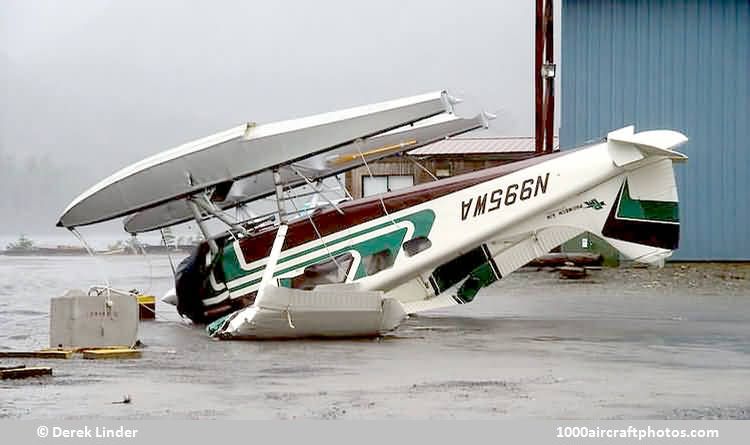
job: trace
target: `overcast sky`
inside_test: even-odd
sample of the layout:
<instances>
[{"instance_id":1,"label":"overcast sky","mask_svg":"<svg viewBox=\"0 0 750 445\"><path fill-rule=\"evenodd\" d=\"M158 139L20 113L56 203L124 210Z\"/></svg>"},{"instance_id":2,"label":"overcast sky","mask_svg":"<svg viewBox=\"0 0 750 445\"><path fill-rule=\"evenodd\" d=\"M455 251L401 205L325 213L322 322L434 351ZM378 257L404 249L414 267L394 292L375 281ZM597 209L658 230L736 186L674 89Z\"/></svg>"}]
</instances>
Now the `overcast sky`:
<instances>
[{"instance_id":1,"label":"overcast sky","mask_svg":"<svg viewBox=\"0 0 750 445\"><path fill-rule=\"evenodd\" d=\"M0 0L2 104L0 152L18 159L36 155L61 166L71 177L61 177L58 195L39 212L51 228L60 210L86 186L127 164L170 147L247 121L264 122L289 118L444 88L467 100L469 109L480 108L499 113L491 134L530 135L533 130L533 89L532 85L534 10L533 1L494 0L480 1L255 1L80 1Z\"/></svg>"}]
</instances>

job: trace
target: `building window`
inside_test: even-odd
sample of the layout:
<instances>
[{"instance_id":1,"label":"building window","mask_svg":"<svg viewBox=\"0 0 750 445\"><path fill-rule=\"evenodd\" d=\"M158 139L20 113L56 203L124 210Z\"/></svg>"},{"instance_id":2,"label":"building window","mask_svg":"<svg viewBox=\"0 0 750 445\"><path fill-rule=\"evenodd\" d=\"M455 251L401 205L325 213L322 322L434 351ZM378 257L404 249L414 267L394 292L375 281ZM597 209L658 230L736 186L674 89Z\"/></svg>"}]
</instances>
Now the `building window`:
<instances>
[{"instance_id":1,"label":"building window","mask_svg":"<svg viewBox=\"0 0 750 445\"><path fill-rule=\"evenodd\" d=\"M370 196L410 187L414 185L414 179L413 175L399 175L369 176L362 176L362 197Z\"/></svg>"}]
</instances>

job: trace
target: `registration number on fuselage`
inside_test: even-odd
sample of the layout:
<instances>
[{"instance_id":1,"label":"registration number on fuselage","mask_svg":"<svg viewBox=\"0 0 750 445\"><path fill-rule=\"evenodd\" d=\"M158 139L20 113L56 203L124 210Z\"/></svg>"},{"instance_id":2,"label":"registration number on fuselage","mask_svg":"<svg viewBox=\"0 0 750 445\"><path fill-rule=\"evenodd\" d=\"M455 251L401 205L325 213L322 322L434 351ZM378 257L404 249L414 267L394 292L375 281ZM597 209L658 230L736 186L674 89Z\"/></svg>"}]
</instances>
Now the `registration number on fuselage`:
<instances>
[{"instance_id":1,"label":"registration number on fuselage","mask_svg":"<svg viewBox=\"0 0 750 445\"><path fill-rule=\"evenodd\" d=\"M461 217L462 221L472 217L477 217L484 214L498 210L503 206L507 207L511 206L520 201L524 201L533 197L546 193L550 174L548 172L543 176L539 176L535 179L532 178L487 192L461 202Z\"/></svg>"}]
</instances>

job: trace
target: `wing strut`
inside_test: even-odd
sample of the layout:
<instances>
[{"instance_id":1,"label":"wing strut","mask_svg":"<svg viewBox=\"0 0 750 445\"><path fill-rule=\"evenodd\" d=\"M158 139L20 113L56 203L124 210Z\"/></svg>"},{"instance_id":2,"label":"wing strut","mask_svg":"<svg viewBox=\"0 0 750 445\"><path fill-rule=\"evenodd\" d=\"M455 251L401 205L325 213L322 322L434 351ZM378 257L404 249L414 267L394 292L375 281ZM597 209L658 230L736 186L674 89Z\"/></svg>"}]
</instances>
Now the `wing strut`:
<instances>
[{"instance_id":1,"label":"wing strut","mask_svg":"<svg viewBox=\"0 0 750 445\"><path fill-rule=\"evenodd\" d=\"M213 255L218 254L219 249L216 243L212 238L204 223L202 215L199 207L195 201L195 197L190 196L186 200L186 201L192 212L195 220L197 224L208 244Z\"/></svg>"},{"instance_id":2,"label":"wing strut","mask_svg":"<svg viewBox=\"0 0 750 445\"><path fill-rule=\"evenodd\" d=\"M273 168L273 175L277 205L279 216L279 221L280 225L285 225L288 219L287 216L284 201L285 203L284 197L283 184L280 172L278 168Z\"/></svg>"},{"instance_id":3,"label":"wing strut","mask_svg":"<svg viewBox=\"0 0 750 445\"><path fill-rule=\"evenodd\" d=\"M267 259L265 270L262 276L254 303L256 307L263 298L265 288L273 284L273 277L280 254L282 250L288 228L283 191L283 185L281 179L281 175L278 168L273 169L277 205L279 214L279 224L271 251Z\"/></svg>"},{"instance_id":4,"label":"wing strut","mask_svg":"<svg viewBox=\"0 0 750 445\"><path fill-rule=\"evenodd\" d=\"M195 197L192 201L205 211L218 219L231 228L247 235L249 232L235 221L234 221L221 211L212 206L208 200L204 197Z\"/></svg>"}]
</instances>

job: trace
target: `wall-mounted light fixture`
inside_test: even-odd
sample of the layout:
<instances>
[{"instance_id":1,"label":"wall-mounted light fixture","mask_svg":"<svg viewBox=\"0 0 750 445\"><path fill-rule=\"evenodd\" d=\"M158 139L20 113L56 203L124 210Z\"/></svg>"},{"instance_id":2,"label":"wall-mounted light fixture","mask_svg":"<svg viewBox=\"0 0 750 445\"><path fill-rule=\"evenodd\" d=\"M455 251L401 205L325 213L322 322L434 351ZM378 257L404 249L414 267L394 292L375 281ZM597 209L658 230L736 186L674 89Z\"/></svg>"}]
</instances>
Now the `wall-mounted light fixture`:
<instances>
[{"instance_id":1,"label":"wall-mounted light fixture","mask_svg":"<svg viewBox=\"0 0 750 445\"><path fill-rule=\"evenodd\" d=\"M543 64L541 71L541 73L542 77L547 79L551 78L555 78L556 70L556 64Z\"/></svg>"}]
</instances>

